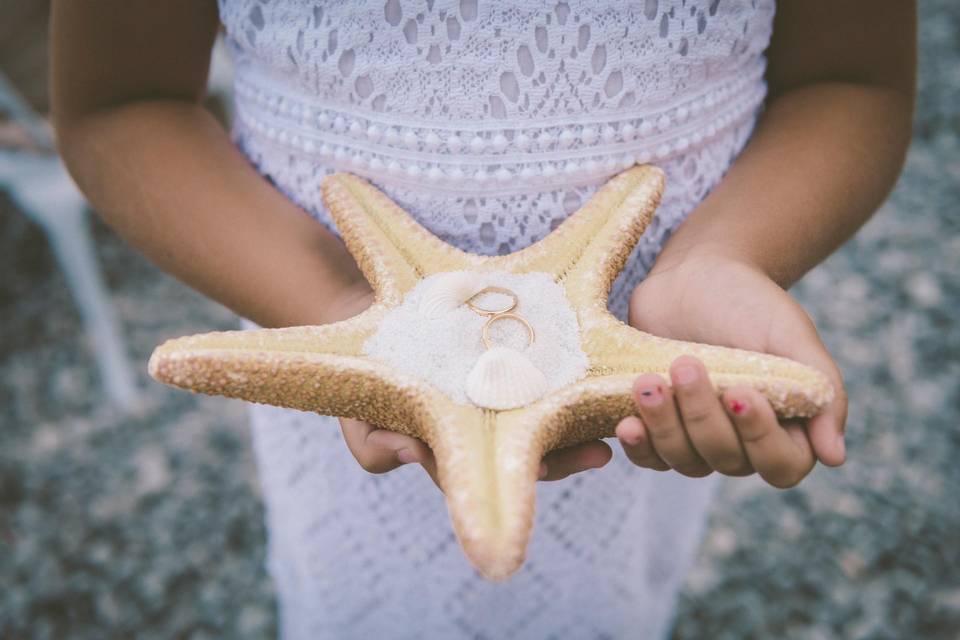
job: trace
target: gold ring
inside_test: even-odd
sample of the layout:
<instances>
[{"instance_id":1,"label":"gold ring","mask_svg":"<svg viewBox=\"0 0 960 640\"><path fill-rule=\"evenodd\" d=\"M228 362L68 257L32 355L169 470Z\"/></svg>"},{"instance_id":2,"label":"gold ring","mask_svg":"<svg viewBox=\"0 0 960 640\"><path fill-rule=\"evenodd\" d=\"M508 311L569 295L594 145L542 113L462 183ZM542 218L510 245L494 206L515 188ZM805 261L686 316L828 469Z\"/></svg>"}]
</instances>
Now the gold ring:
<instances>
[{"instance_id":1,"label":"gold ring","mask_svg":"<svg viewBox=\"0 0 960 640\"><path fill-rule=\"evenodd\" d=\"M485 316L493 316L499 314L504 314L513 310L518 305L518 298L516 294L510 290L502 287L492 286L488 286L476 293L464 302L471 310L480 315ZM508 296L512 299L512 303L507 307L502 309L496 310L485 309L477 306L471 302L477 296L486 292L500 293Z\"/></svg>"},{"instance_id":2,"label":"gold ring","mask_svg":"<svg viewBox=\"0 0 960 640\"><path fill-rule=\"evenodd\" d=\"M527 330L529 338L529 343L532 344L535 340L535 333L531 324L524 318L518 314L509 312L505 312L491 315L482 328L482 340L486 349L490 349L492 345L488 334L489 326L498 320L509 318L513 319L523 324Z\"/></svg>"}]
</instances>

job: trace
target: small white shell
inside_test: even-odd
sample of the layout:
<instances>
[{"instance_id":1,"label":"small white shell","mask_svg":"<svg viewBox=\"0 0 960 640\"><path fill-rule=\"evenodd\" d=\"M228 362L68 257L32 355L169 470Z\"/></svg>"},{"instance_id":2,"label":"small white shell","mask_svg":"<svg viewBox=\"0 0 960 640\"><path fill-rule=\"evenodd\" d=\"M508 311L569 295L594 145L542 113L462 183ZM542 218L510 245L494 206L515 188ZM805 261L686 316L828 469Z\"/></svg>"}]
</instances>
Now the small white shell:
<instances>
[{"instance_id":1,"label":"small white shell","mask_svg":"<svg viewBox=\"0 0 960 640\"><path fill-rule=\"evenodd\" d=\"M525 406L543 396L548 391L548 383L545 376L522 352L503 346L495 345L480 356L467 378L465 390L468 397L475 405L486 409L503 410Z\"/></svg>"},{"instance_id":2,"label":"small white shell","mask_svg":"<svg viewBox=\"0 0 960 640\"><path fill-rule=\"evenodd\" d=\"M454 271L437 275L423 294L420 301L419 309L420 313L429 318L436 318L455 309L485 287L480 281L479 273L467 271Z\"/></svg>"}]
</instances>

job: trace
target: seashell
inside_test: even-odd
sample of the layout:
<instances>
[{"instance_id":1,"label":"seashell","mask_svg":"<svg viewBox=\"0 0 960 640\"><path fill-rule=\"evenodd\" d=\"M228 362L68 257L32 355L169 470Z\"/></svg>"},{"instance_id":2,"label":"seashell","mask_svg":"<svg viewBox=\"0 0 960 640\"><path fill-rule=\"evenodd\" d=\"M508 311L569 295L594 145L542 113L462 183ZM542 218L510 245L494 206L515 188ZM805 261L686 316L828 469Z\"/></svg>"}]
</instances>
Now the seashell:
<instances>
[{"instance_id":1,"label":"seashell","mask_svg":"<svg viewBox=\"0 0 960 640\"><path fill-rule=\"evenodd\" d=\"M423 295L420 302L419 311L424 315L431 318L437 318L461 305L468 299L485 287L480 280L480 274L468 271L455 271L437 275Z\"/></svg>"},{"instance_id":2,"label":"seashell","mask_svg":"<svg viewBox=\"0 0 960 640\"><path fill-rule=\"evenodd\" d=\"M468 397L475 405L486 409L503 410L521 407L531 403L544 395L548 390L548 382L543 373L520 351L499 345L495 345L481 355L467 377L465 390Z\"/></svg>"}]
</instances>

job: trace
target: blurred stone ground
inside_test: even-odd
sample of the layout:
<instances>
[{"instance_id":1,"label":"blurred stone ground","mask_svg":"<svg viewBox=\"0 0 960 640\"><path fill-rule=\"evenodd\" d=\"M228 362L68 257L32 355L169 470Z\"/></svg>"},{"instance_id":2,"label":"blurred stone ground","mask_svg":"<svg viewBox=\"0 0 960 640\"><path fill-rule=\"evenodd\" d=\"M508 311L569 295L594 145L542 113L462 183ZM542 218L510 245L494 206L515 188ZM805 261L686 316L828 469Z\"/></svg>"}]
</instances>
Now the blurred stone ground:
<instances>
[{"instance_id":1,"label":"blurred stone ground","mask_svg":"<svg viewBox=\"0 0 960 640\"><path fill-rule=\"evenodd\" d=\"M960 311L960 137L960 6L948 0L922 2L921 92L914 144L903 176L889 201L853 240L795 287L845 372L851 399L847 463L837 470L820 467L796 489L778 492L754 478L727 480L700 558L688 578L678 612L675 640L960 638L960 471L953 458L960 453L960 331L955 318ZM264 569L264 526L242 403L179 393L149 382L142 367L154 345L166 337L234 326L233 315L154 269L94 221L99 256L140 372L145 404L137 416L123 416L104 404L85 338L63 278L41 233L0 197L0 515L0 638L211 637L270 638L277 623L272 588ZM36 103L44 100L34 74L29 92ZM10 59L12 47L0 44L0 66ZM29 71L36 62L13 64Z\"/></svg>"}]
</instances>

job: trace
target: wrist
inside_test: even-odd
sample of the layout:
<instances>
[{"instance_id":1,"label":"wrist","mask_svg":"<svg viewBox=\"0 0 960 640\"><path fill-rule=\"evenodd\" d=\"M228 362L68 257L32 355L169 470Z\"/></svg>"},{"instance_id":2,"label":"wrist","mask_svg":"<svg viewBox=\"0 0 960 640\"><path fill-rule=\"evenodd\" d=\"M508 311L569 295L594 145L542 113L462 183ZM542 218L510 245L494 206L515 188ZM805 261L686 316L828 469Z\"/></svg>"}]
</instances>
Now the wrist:
<instances>
[{"instance_id":1,"label":"wrist","mask_svg":"<svg viewBox=\"0 0 960 640\"><path fill-rule=\"evenodd\" d=\"M653 276L683 267L685 269L693 267L698 269L703 268L707 269L720 266L735 265L749 268L770 277L768 273L746 252L728 244L714 241L681 244L677 243L670 244L669 240L656 259L650 271L649 276Z\"/></svg>"}]
</instances>

